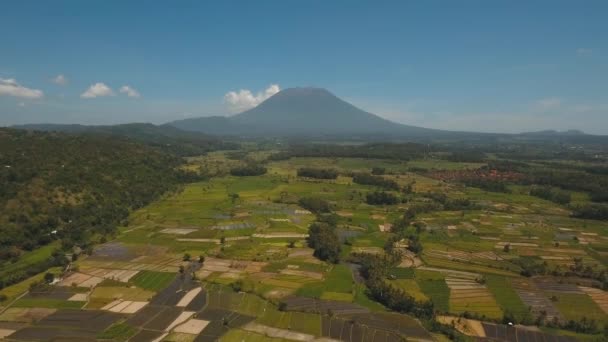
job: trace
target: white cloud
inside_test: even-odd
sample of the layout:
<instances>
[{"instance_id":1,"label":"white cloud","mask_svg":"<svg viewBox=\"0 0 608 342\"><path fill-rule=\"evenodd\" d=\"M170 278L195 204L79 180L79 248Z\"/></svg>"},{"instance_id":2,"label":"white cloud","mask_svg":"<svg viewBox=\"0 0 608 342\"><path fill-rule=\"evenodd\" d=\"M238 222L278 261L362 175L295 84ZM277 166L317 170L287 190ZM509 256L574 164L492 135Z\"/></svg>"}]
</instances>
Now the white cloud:
<instances>
[{"instance_id":1,"label":"white cloud","mask_svg":"<svg viewBox=\"0 0 608 342\"><path fill-rule=\"evenodd\" d=\"M90 86L85 92L81 94L81 98L93 98L107 96L113 96L114 94L113 90L109 87L103 83L99 82Z\"/></svg>"},{"instance_id":2,"label":"white cloud","mask_svg":"<svg viewBox=\"0 0 608 342\"><path fill-rule=\"evenodd\" d=\"M546 98L538 100L535 105L539 109L543 111L552 110L556 109L560 107L561 107L562 102L560 98L554 97L549 97L551 98Z\"/></svg>"},{"instance_id":3,"label":"white cloud","mask_svg":"<svg viewBox=\"0 0 608 342\"><path fill-rule=\"evenodd\" d=\"M53 78L53 83L64 86L68 84L68 79L62 74L60 74Z\"/></svg>"},{"instance_id":4,"label":"white cloud","mask_svg":"<svg viewBox=\"0 0 608 342\"><path fill-rule=\"evenodd\" d=\"M578 48L576 51L577 55L580 56L588 56L592 55L593 51L592 49L588 48Z\"/></svg>"},{"instance_id":5,"label":"white cloud","mask_svg":"<svg viewBox=\"0 0 608 342\"><path fill-rule=\"evenodd\" d=\"M127 85L125 85L120 88L120 93L125 93L129 97L135 98L139 98L141 96L139 92L135 89Z\"/></svg>"},{"instance_id":6,"label":"white cloud","mask_svg":"<svg viewBox=\"0 0 608 342\"><path fill-rule=\"evenodd\" d=\"M276 84L272 84L262 92L258 92L255 96L250 90L242 89L237 92L233 91L226 93L224 97L224 101L232 112L240 112L254 107L280 91L280 87Z\"/></svg>"},{"instance_id":7,"label":"white cloud","mask_svg":"<svg viewBox=\"0 0 608 342\"><path fill-rule=\"evenodd\" d=\"M17 97L35 99L43 97L44 93L40 90L28 88L21 85L14 79L6 79L0 78L0 95L12 96Z\"/></svg>"}]
</instances>

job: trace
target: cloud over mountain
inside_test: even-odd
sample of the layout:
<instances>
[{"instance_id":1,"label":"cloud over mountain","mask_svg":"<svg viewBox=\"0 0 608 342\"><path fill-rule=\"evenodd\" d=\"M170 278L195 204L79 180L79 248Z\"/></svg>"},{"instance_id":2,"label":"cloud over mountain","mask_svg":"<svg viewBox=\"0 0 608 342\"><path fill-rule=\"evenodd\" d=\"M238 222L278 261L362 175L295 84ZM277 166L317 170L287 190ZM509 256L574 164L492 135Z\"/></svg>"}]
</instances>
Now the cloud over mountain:
<instances>
[{"instance_id":1,"label":"cloud over mountain","mask_svg":"<svg viewBox=\"0 0 608 342\"><path fill-rule=\"evenodd\" d=\"M248 89L242 89L237 92L235 91L231 91L225 94L224 98L224 102L229 106L229 110L235 113L250 109L258 105L267 99L279 92L280 88L278 84L272 84L263 91L259 92L255 95Z\"/></svg>"}]
</instances>

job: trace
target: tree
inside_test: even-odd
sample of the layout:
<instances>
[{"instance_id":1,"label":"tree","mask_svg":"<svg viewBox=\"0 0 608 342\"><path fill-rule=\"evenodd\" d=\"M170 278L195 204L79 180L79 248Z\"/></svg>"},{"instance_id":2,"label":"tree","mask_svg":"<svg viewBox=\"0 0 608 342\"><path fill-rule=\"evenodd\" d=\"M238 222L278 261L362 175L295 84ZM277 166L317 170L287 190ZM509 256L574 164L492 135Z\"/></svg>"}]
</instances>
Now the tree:
<instances>
[{"instance_id":1,"label":"tree","mask_svg":"<svg viewBox=\"0 0 608 342\"><path fill-rule=\"evenodd\" d=\"M237 193L230 193L229 195L230 201L231 199L232 204L236 204L235 203L240 197L241 196Z\"/></svg>"},{"instance_id":2,"label":"tree","mask_svg":"<svg viewBox=\"0 0 608 342\"><path fill-rule=\"evenodd\" d=\"M53 283L54 279L55 279L55 275L53 273L49 272L47 272L46 274L45 272L44 279L45 283L49 284Z\"/></svg>"},{"instance_id":3,"label":"tree","mask_svg":"<svg viewBox=\"0 0 608 342\"><path fill-rule=\"evenodd\" d=\"M322 260L337 263L339 262L339 256L341 249L340 241L334 227L324 223L313 223L309 228L308 246L314 249L314 256Z\"/></svg>"},{"instance_id":4,"label":"tree","mask_svg":"<svg viewBox=\"0 0 608 342\"><path fill-rule=\"evenodd\" d=\"M183 257L183 261L190 261L191 259L191 255L189 253L185 253Z\"/></svg>"},{"instance_id":5,"label":"tree","mask_svg":"<svg viewBox=\"0 0 608 342\"><path fill-rule=\"evenodd\" d=\"M198 258L198 262L199 264L203 264L205 260L205 256L204 255L200 255Z\"/></svg>"}]
</instances>

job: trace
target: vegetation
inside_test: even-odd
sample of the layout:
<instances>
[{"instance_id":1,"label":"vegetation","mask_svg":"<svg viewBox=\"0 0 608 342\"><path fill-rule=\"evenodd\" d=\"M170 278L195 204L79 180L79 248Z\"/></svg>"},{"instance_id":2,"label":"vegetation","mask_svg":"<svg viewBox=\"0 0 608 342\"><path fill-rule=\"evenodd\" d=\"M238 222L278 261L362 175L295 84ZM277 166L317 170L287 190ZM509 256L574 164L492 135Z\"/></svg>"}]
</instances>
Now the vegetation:
<instances>
[{"instance_id":1,"label":"vegetation","mask_svg":"<svg viewBox=\"0 0 608 342\"><path fill-rule=\"evenodd\" d=\"M393 194L388 192L380 191L377 191L366 194L366 203L372 205L393 205L398 203L399 199Z\"/></svg>"},{"instance_id":2,"label":"vegetation","mask_svg":"<svg viewBox=\"0 0 608 342\"><path fill-rule=\"evenodd\" d=\"M399 185L394 181L380 176L376 176L364 173L358 173L353 176L353 182L358 184L367 185L371 185L376 186L390 190L399 190Z\"/></svg>"},{"instance_id":3,"label":"vegetation","mask_svg":"<svg viewBox=\"0 0 608 342\"><path fill-rule=\"evenodd\" d=\"M323 169L311 168L308 167L304 168L299 168L297 171L297 177L303 177L321 179L336 179L338 176L338 171L331 169Z\"/></svg>"},{"instance_id":4,"label":"vegetation","mask_svg":"<svg viewBox=\"0 0 608 342\"><path fill-rule=\"evenodd\" d=\"M253 164L249 164L249 165L237 167L230 169L230 174L234 176L259 176L264 174L268 171L267 170L266 168L260 165Z\"/></svg>"},{"instance_id":5,"label":"vegetation","mask_svg":"<svg viewBox=\"0 0 608 342\"><path fill-rule=\"evenodd\" d=\"M325 223L313 223L309 229L308 246L314 249L314 255L320 259L334 263L338 263L340 254L340 243L335 228Z\"/></svg>"}]
</instances>

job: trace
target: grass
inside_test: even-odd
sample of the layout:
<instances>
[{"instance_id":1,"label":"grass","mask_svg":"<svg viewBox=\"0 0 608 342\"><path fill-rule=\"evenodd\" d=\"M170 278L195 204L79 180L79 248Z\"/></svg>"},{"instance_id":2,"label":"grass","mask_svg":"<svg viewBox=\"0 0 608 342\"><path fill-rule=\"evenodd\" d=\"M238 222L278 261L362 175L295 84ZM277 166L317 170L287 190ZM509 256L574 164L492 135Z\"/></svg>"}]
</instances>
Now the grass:
<instances>
[{"instance_id":1,"label":"grass","mask_svg":"<svg viewBox=\"0 0 608 342\"><path fill-rule=\"evenodd\" d=\"M411 296L418 301L425 301L429 299L422 291L419 286L417 282L413 279L398 279L389 282L394 286L403 289L407 294Z\"/></svg>"},{"instance_id":2,"label":"grass","mask_svg":"<svg viewBox=\"0 0 608 342\"><path fill-rule=\"evenodd\" d=\"M547 292L547 295L556 297L558 301L554 301L553 303L564 317L565 319L578 321L584 317L588 319L593 319L599 322L608 322L608 315L602 311L592 299L588 295L584 294L561 293L555 292Z\"/></svg>"},{"instance_id":3,"label":"grass","mask_svg":"<svg viewBox=\"0 0 608 342\"><path fill-rule=\"evenodd\" d=\"M394 267L389 270L389 274L394 276L398 279L413 279L414 277L414 269L412 268Z\"/></svg>"},{"instance_id":4,"label":"grass","mask_svg":"<svg viewBox=\"0 0 608 342\"><path fill-rule=\"evenodd\" d=\"M55 274L59 273L62 269L58 268L52 268L46 271L33 276L23 281L13 285L6 287L0 291L0 294L6 295L7 299L1 304L5 305L19 296L29 290L29 286L33 283L39 282L43 280L45 272L51 272Z\"/></svg>"},{"instance_id":5,"label":"grass","mask_svg":"<svg viewBox=\"0 0 608 342\"><path fill-rule=\"evenodd\" d=\"M146 301L152 298L155 293L151 291L139 288L133 287L98 287L93 290L90 297L92 301L100 299L119 299L137 301Z\"/></svg>"},{"instance_id":6,"label":"grass","mask_svg":"<svg viewBox=\"0 0 608 342\"><path fill-rule=\"evenodd\" d=\"M104 340L121 341L127 341L131 337L137 333L137 330L125 323L116 323L112 325L107 329L103 332L98 335L98 339Z\"/></svg>"},{"instance_id":7,"label":"grass","mask_svg":"<svg viewBox=\"0 0 608 342\"><path fill-rule=\"evenodd\" d=\"M332 292L327 291L323 292L320 298L325 300L342 301L348 302L352 302L353 298L353 297L352 293L348 293Z\"/></svg>"},{"instance_id":8,"label":"grass","mask_svg":"<svg viewBox=\"0 0 608 342\"><path fill-rule=\"evenodd\" d=\"M46 262L51 256L54 250L58 248L59 244L58 242L54 242L50 244L25 253L19 257L18 261L13 263L9 262L4 262L0 267L0 278L4 279L12 275L19 273L24 272L29 268L34 265L40 264Z\"/></svg>"},{"instance_id":9,"label":"grass","mask_svg":"<svg viewBox=\"0 0 608 342\"><path fill-rule=\"evenodd\" d=\"M325 289L330 292L351 293L352 291L352 286L353 282L352 273L351 269L345 265L338 264L334 266L330 273L328 275L325 284Z\"/></svg>"},{"instance_id":10,"label":"grass","mask_svg":"<svg viewBox=\"0 0 608 342\"><path fill-rule=\"evenodd\" d=\"M528 307L523 303L515 290L511 287L509 278L495 275L486 275L485 278L487 287L490 291L505 314L509 313L514 315L519 320L520 320L529 315Z\"/></svg>"},{"instance_id":11,"label":"grass","mask_svg":"<svg viewBox=\"0 0 608 342\"><path fill-rule=\"evenodd\" d=\"M434 280L428 279L419 279L417 281L419 286L422 291L427 297L431 299L435 306L436 310L443 312L449 312L449 305L450 291L447 285L443 279L438 279Z\"/></svg>"},{"instance_id":12,"label":"grass","mask_svg":"<svg viewBox=\"0 0 608 342\"><path fill-rule=\"evenodd\" d=\"M163 272L147 271L141 271L129 280L139 287L147 290L158 291L163 289L171 283L175 277L174 273Z\"/></svg>"},{"instance_id":13,"label":"grass","mask_svg":"<svg viewBox=\"0 0 608 342\"><path fill-rule=\"evenodd\" d=\"M304 285L298 289L295 293L298 296L308 297L315 298L320 298L323 292L325 287L325 283L321 282L315 282L313 283L309 283Z\"/></svg>"},{"instance_id":14,"label":"grass","mask_svg":"<svg viewBox=\"0 0 608 342\"><path fill-rule=\"evenodd\" d=\"M70 301L55 299L51 299L47 298L43 299L33 298L23 298L16 301L13 305L13 307L36 308L43 308L66 309L78 309L82 308L85 302L77 301Z\"/></svg>"}]
</instances>

